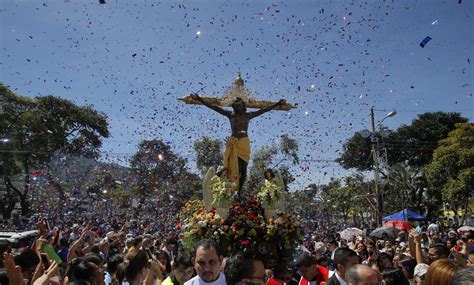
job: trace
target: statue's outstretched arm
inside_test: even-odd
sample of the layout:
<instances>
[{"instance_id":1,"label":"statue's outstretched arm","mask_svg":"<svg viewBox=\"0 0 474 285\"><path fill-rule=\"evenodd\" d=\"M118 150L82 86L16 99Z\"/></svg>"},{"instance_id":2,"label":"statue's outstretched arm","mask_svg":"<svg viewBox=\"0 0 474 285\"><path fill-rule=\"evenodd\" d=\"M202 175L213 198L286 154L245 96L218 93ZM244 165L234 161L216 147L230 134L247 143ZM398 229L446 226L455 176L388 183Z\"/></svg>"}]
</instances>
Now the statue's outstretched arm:
<instances>
[{"instance_id":1,"label":"statue's outstretched arm","mask_svg":"<svg viewBox=\"0 0 474 285\"><path fill-rule=\"evenodd\" d=\"M254 118L263 114L267 112L272 110L281 105L285 105L286 104L286 100L282 100L284 99L280 100L276 103L268 106L257 111L248 113L250 114L250 118Z\"/></svg>"},{"instance_id":2,"label":"statue's outstretched arm","mask_svg":"<svg viewBox=\"0 0 474 285\"><path fill-rule=\"evenodd\" d=\"M227 117L230 117L232 112L226 110L217 106L216 106L209 104L202 99L198 94L194 93L192 95L191 93L191 98L200 102L205 106Z\"/></svg>"}]
</instances>

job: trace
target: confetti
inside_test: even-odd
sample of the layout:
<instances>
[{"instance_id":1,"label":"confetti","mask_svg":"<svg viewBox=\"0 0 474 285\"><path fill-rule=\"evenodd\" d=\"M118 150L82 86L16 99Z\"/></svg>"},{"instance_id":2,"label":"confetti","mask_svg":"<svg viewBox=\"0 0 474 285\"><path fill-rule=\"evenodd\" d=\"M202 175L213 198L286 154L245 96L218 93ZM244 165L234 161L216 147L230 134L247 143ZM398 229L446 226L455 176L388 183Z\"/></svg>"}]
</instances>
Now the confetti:
<instances>
[{"instance_id":1,"label":"confetti","mask_svg":"<svg viewBox=\"0 0 474 285\"><path fill-rule=\"evenodd\" d=\"M428 36L427 37L426 36L420 44L420 45L423 49L427 43L432 40L432 38Z\"/></svg>"}]
</instances>

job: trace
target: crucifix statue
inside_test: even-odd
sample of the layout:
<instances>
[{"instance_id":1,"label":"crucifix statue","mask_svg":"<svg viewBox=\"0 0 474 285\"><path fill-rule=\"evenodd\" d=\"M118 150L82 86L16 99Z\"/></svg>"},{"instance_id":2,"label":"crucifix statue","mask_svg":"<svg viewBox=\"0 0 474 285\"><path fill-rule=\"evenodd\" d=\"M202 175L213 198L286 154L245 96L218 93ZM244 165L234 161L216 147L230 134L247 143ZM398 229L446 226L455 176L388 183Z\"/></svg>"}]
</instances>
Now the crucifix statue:
<instances>
[{"instance_id":1,"label":"crucifix statue","mask_svg":"<svg viewBox=\"0 0 474 285\"><path fill-rule=\"evenodd\" d=\"M231 136L226 143L226 148L224 156L224 166L226 170L226 175L229 180L237 183L238 187L238 194L240 198L243 184L246 178L248 163L250 159L250 141L248 135L248 129L250 120L267 112L273 110L288 110L294 107L283 99L277 102L261 101L253 100L250 98L241 98L245 96L244 82L239 75L234 83L233 96L232 101L226 102L220 98L206 97L202 97L196 94L191 94L190 96L180 99L189 104L200 104L205 106L228 118L231 126ZM247 112L247 107L260 109L252 112ZM232 107L233 111L227 110L220 106L228 106Z\"/></svg>"}]
</instances>

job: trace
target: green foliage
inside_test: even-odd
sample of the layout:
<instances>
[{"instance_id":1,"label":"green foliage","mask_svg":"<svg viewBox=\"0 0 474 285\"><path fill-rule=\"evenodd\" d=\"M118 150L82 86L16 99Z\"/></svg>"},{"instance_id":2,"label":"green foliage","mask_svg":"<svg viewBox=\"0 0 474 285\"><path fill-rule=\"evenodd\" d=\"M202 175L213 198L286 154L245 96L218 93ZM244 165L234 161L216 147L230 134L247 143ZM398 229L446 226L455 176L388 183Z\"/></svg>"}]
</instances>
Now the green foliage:
<instances>
[{"instance_id":1,"label":"green foliage","mask_svg":"<svg viewBox=\"0 0 474 285\"><path fill-rule=\"evenodd\" d=\"M437 112L433 113L425 113L418 116L413 120L411 125L403 125L394 132L383 128L375 134L378 141L378 150L387 149L387 164L390 165L407 161L407 165L421 167L431 162L432 155L438 141L446 137L451 130L454 130L456 123L463 123L467 122L467 118L461 117L459 113L452 113ZM343 151L340 157L336 160L343 167L347 169L354 168L361 171L364 171L373 169L373 159L371 155L371 151L372 145L369 131L357 132L343 144Z\"/></svg>"},{"instance_id":2,"label":"green foliage","mask_svg":"<svg viewBox=\"0 0 474 285\"><path fill-rule=\"evenodd\" d=\"M398 128L395 134L395 139L396 143L391 147L395 152L399 154L399 162L407 160L409 165L421 167L431 162L434 150L437 148L438 141L447 137L449 132L455 129L457 123L466 123L468 119L463 117L458 113L452 113L436 112L434 113L424 113L415 118L410 126L402 126ZM389 153L392 149L388 149Z\"/></svg>"},{"instance_id":3,"label":"green foliage","mask_svg":"<svg viewBox=\"0 0 474 285\"><path fill-rule=\"evenodd\" d=\"M138 152L132 157L130 165L132 170L132 173L137 179L138 184L136 189L139 194L147 196L154 192L164 194L166 190L170 187L170 183L175 180L186 171L186 161L182 158L172 152L171 147L160 140L148 140L140 142Z\"/></svg>"},{"instance_id":4,"label":"green foliage","mask_svg":"<svg viewBox=\"0 0 474 285\"><path fill-rule=\"evenodd\" d=\"M201 139L194 142L194 148L196 155L196 164L199 171L204 175L210 167L215 166L223 165L222 142L218 140L214 140L209 138L205 136Z\"/></svg>"},{"instance_id":5,"label":"green foliage","mask_svg":"<svg viewBox=\"0 0 474 285\"><path fill-rule=\"evenodd\" d=\"M176 217L178 217L179 210L183 205L187 201L194 196L201 188L201 180L197 175L189 172L186 167L186 160L173 152L170 146L159 140L141 141L138 152L132 157L131 164L131 171L136 180L135 191L142 199L153 197L158 199L163 204L170 205L173 210Z\"/></svg>"},{"instance_id":6,"label":"green foliage","mask_svg":"<svg viewBox=\"0 0 474 285\"><path fill-rule=\"evenodd\" d=\"M385 213L391 213L399 211L405 208L408 208L422 212L424 212L425 204L429 201L426 201L426 191L428 186L426 178L421 168L415 166L411 166L405 163L398 163L391 166L388 173L384 189L385 209Z\"/></svg>"},{"instance_id":7,"label":"green foliage","mask_svg":"<svg viewBox=\"0 0 474 285\"><path fill-rule=\"evenodd\" d=\"M26 175L25 184L20 195L22 203L23 214L27 214L28 208L26 204L29 188L28 176L32 167L37 168L48 165L53 155L59 152L87 157L98 158L98 151L102 144L102 139L109 136L107 119L105 115L98 112L89 107L81 107L67 100L51 96L38 97L33 99L16 95L5 86L0 83L0 100L1 104L0 117L0 123L1 137L10 139L10 142L0 144L0 158L2 162L2 173L5 179L9 176L18 174L22 172ZM57 184L49 175L52 184Z\"/></svg>"},{"instance_id":8,"label":"green foliage","mask_svg":"<svg viewBox=\"0 0 474 285\"><path fill-rule=\"evenodd\" d=\"M287 134L281 135L281 139L279 148L281 152L285 157L286 158L291 158L293 162L293 164L299 164L298 152L299 148L298 143L295 139L290 138Z\"/></svg>"},{"instance_id":9,"label":"green foliage","mask_svg":"<svg viewBox=\"0 0 474 285\"><path fill-rule=\"evenodd\" d=\"M449 204L451 209L464 211L465 216L469 210L468 205L470 196L470 192L474 191L474 126L467 124L457 124L456 129L450 132L447 138L440 141L440 146L433 152L433 159L431 163L426 165L424 169L429 182L435 189L439 189L443 202Z\"/></svg>"},{"instance_id":10,"label":"green foliage","mask_svg":"<svg viewBox=\"0 0 474 285\"><path fill-rule=\"evenodd\" d=\"M359 224L364 222L363 214L371 211L370 205L367 201L367 199L373 200L373 196L369 189L368 183L364 181L363 175L359 173L356 173L351 176L344 177L344 184L339 180L333 180L327 185L321 186L321 197L322 199L321 210L332 215L337 219L342 219L346 222L350 216L355 222Z\"/></svg>"},{"instance_id":11,"label":"green foliage","mask_svg":"<svg viewBox=\"0 0 474 285\"><path fill-rule=\"evenodd\" d=\"M299 149L298 142L287 135L282 135L279 144L273 144L269 146L263 146L255 151L252 156L252 165L250 169L247 181L247 189L250 194L256 192L256 189L261 189L264 179L263 175L265 170L269 168L273 168L279 171L282 176L285 185L285 190L288 191L288 185L295 180L287 165L280 165L282 162L290 160L293 164L299 164L298 151Z\"/></svg>"},{"instance_id":12,"label":"green foliage","mask_svg":"<svg viewBox=\"0 0 474 285\"><path fill-rule=\"evenodd\" d=\"M356 132L353 137L346 141L343 146L343 152L340 157L336 160L342 167L347 169L351 168L355 168L362 171L365 170L369 170L372 168L371 151L371 142L369 136L363 136L360 132Z\"/></svg>"},{"instance_id":13,"label":"green foliage","mask_svg":"<svg viewBox=\"0 0 474 285\"><path fill-rule=\"evenodd\" d=\"M323 219L324 217L323 213L320 208L322 202L321 193L320 194L321 187L315 184L310 184L303 190L296 190L291 192L287 195L288 203L288 209L291 209L295 214L299 216L302 222L307 225L313 226L313 221L317 220L318 218Z\"/></svg>"},{"instance_id":14,"label":"green foliage","mask_svg":"<svg viewBox=\"0 0 474 285\"><path fill-rule=\"evenodd\" d=\"M278 148L274 145L272 146L265 146L261 148L256 150L252 155L252 165L249 172L247 180L247 187L249 192L253 192L257 189L260 189L263 182L264 177L263 176L266 169L270 168L273 157L278 154Z\"/></svg>"}]
</instances>

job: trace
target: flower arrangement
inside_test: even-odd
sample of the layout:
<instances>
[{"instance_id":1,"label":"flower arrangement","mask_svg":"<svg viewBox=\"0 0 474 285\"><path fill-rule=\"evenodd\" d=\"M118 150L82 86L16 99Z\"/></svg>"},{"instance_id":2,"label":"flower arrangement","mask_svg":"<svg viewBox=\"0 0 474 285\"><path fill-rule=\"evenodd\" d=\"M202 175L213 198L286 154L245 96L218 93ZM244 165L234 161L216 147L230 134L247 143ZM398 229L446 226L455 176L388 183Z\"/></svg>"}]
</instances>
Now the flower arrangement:
<instances>
[{"instance_id":1,"label":"flower arrangement","mask_svg":"<svg viewBox=\"0 0 474 285\"><path fill-rule=\"evenodd\" d=\"M188 200L182 208L179 215L179 220L181 224L194 215L197 211L205 209L204 202L201 200L194 199L196 200Z\"/></svg>"},{"instance_id":2,"label":"flower arrangement","mask_svg":"<svg viewBox=\"0 0 474 285\"><path fill-rule=\"evenodd\" d=\"M265 220L263 215L264 211L259 201L252 200L248 200L243 202L235 201L230 205L228 218L224 220L217 212L215 208L208 211L199 203L193 201L186 203L183 212L189 211L195 209L193 213L183 220L180 235L186 249L192 249L201 239L208 238L213 238L223 248L224 252L228 255L238 252L248 251L260 256L264 260L268 262L292 257L298 243L301 242L303 237L300 224L297 217L279 213L276 218Z\"/></svg>"},{"instance_id":3,"label":"flower arrangement","mask_svg":"<svg viewBox=\"0 0 474 285\"><path fill-rule=\"evenodd\" d=\"M229 181L227 178L223 177L216 176L212 178L211 182L211 186L213 194L213 200L212 204L217 204L221 202L226 200L229 201L233 199L237 192L237 187L236 183Z\"/></svg>"},{"instance_id":4,"label":"flower arrangement","mask_svg":"<svg viewBox=\"0 0 474 285\"><path fill-rule=\"evenodd\" d=\"M190 218L184 221L183 226L181 230L181 237L184 243L184 247L188 249L192 249L200 240L208 238L214 238L218 243L221 239L224 221L219 215L215 213L215 208L208 212L204 209L200 209L195 212Z\"/></svg>"},{"instance_id":5,"label":"flower arrangement","mask_svg":"<svg viewBox=\"0 0 474 285\"><path fill-rule=\"evenodd\" d=\"M260 191L258 192L256 196L258 201L262 203L266 203L270 206L275 206L276 202L277 203L281 196L280 191L281 191L281 187L278 183L265 179L263 186L262 186Z\"/></svg>"},{"instance_id":6,"label":"flower arrangement","mask_svg":"<svg viewBox=\"0 0 474 285\"><path fill-rule=\"evenodd\" d=\"M265 220L263 216L263 209L257 201L248 201L245 203L233 203L230 208L229 214L229 218L225 221L226 229L224 233L227 241L229 242L230 250L231 252L243 250L255 249L260 242L264 241L266 230Z\"/></svg>"},{"instance_id":7,"label":"flower arrangement","mask_svg":"<svg viewBox=\"0 0 474 285\"><path fill-rule=\"evenodd\" d=\"M301 225L299 221L296 216L287 215L280 212L275 219L269 219L266 229L267 229L265 237L270 243L274 243L278 244L279 256L290 257L295 248L299 243L303 241L303 237L301 229Z\"/></svg>"}]
</instances>

